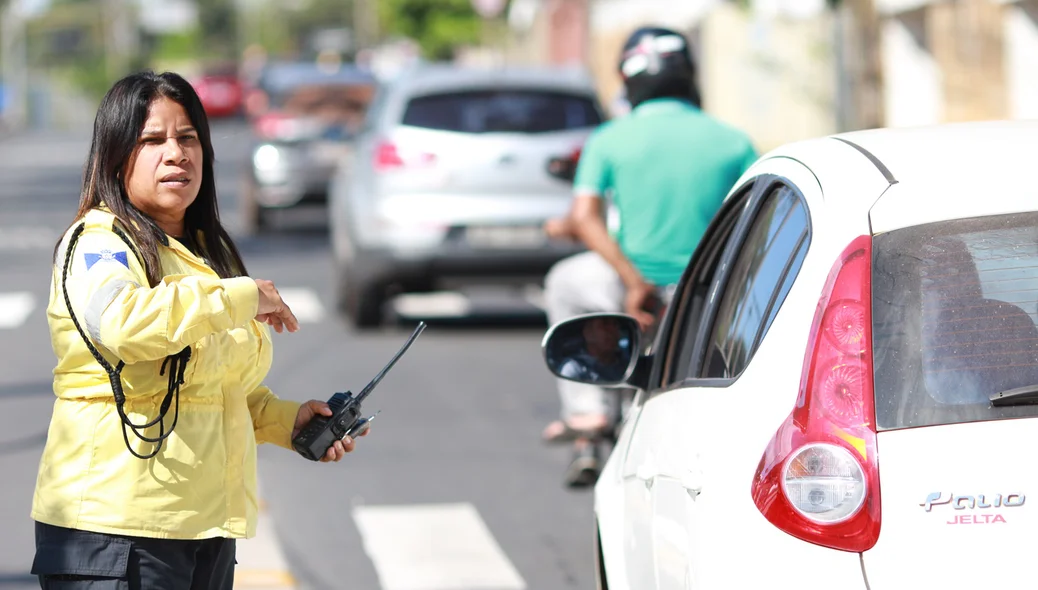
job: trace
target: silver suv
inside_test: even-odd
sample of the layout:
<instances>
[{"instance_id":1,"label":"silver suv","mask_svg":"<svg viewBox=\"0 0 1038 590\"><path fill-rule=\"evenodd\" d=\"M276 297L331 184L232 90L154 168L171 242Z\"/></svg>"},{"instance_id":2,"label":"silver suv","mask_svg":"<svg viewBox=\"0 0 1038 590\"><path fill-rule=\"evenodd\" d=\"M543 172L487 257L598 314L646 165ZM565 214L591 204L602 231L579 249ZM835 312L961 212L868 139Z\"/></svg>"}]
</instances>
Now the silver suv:
<instances>
[{"instance_id":1,"label":"silver suv","mask_svg":"<svg viewBox=\"0 0 1038 590\"><path fill-rule=\"evenodd\" d=\"M503 278L539 281L554 262L579 250L577 244L549 240L541 229L546 220L567 213L571 197L571 184L548 173L550 160L578 155L589 134L604 120L592 81L581 71L557 69L461 69L450 66L424 66L380 87L352 152L342 160L330 184L329 203L334 258L338 277L337 294L339 308L356 327L373 327L383 322L386 302L393 294L436 290L447 280L481 284Z\"/></svg>"}]
</instances>

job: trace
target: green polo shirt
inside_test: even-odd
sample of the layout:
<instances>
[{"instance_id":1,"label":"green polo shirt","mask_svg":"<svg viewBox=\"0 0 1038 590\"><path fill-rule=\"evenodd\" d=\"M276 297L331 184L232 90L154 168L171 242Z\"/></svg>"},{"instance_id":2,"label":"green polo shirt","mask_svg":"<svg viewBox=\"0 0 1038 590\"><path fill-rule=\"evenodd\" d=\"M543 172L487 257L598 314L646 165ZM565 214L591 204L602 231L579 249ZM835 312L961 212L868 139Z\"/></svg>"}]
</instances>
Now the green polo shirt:
<instances>
[{"instance_id":1,"label":"green polo shirt","mask_svg":"<svg viewBox=\"0 0 1038 590\"><path fill-rule=\"evenodd\" d=\"M748 136L704 113L689 102L673 99L656 99L642 103L626 116L604 124L587 141L581 156L574 184L577 195L612 195L620 220L615 236L622 251L649 282L662 286L677 283L712 218L735 183L758 156Z\"/></svg>"}]
</instances>

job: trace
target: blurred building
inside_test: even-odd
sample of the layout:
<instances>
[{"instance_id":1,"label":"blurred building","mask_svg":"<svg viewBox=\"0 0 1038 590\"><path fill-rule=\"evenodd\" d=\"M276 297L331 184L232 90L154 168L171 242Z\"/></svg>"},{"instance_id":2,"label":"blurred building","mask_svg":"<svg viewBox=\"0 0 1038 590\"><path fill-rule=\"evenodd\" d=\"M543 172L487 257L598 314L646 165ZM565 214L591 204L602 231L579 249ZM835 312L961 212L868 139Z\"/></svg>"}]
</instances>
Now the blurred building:
<instances>
[{"instance_id":1,"label":"blurred building","mask_svg":"<svg viewBox=\"0 0 1038 590\"><path fill-rule=\"evenodd\" d=\"M545 63L581 63L590 70L599 87L600 97L604 105L616 104L623 87L615 69L624 41L638 26L657 25L679 29L689 37L700 65L700 80L705 108L720 118L747 130L764 149L795 138L831 133L835 128L835 71L831 15L813 0L759 0L751 11L721 0L513 0L510 17L514 37L512 59Z\"/></svg>"},{"instance_id":2,"label":"blurred building","mask_svg":"<svg viewBox=\"0 0 1038 590\"><path fill-rule=\"evenodd\" d=\"M893 126L915 125L951 121L1010 118L1032 118L1038 115L1038 2L1031 0L1010 1L992 0L878 0L877 7L883 22L883 60L886 124Z\"/></svg>"},{"instance_id":3,"label":"blurred building","mask_svg":"<svg viewBox=\"0 0 1038 590\"><path fill-rule=\"evenodd\" d=\"M508 59L513 62L559 65L586 65L590 52L591 34L588 21L589 7L594 0L511 0L506 18L511 32Z\"/></svg>"},{"instance_id":4,"label":"blurred building","mask_svg":"<svg viewBox=\"0 0 1038 590\"><path fill-rule=\"evenodd\" d=\"M982 119L1031 118L1038 115L1038 0L512 0L509 19L513 37L510 59L518 61L581 64L594 74L604 104L613 104L622 86L614 68L624 39L637 27L650 24L669 26L689 34L699 61L705 108L719 117L748 130L763 150L788 141L871 125L902 126ZM876 96L876 117L863 116L857 110L868 92ZM861 27L875 25L875 37L863 36ZM874 54L873 72L863 63Z\"/></svg>"},{"instance_id":5,"label":"blurred building","mask_svg":"<svg viewBox=\"0 0 1038 590\"><path fill-rule=\"evenodd\" d=\"M698 28L699 54L701 65L701 88L705 110L743 129L752 136L760 150L767 150L786 142L829 134L839 130L839 58L834 15L821 2L757 0L748 11L730 2L719 3L701 17Z\"/></svg>"}]
</instances>

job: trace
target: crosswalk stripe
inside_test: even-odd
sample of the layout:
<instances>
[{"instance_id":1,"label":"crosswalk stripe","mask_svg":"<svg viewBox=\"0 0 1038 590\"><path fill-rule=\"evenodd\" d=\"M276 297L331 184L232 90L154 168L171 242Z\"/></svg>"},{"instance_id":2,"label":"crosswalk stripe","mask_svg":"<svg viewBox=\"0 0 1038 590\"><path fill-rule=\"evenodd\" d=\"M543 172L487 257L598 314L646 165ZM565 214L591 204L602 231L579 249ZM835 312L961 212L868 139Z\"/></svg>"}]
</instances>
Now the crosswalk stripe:
<instances>
[{"instance_id":1,"label":"crosswalk stripe","mask_svg":"<svg viewBox=\"0 0 1038 590\"><path fill-rule=\"evenodd\" d=\"M313 290L304 288L279 288L278 290L283 300L287 303L299 322L304 323L318 323L324 318L325 314L324 308L316 294Z\"/></svg>"},{"instance_id":2,"label":"crosswalk stripe","mask_svg":"<svg viewBox=\"0 0 1038 590\"><path fill-rule=\"evenodd\" d=\"M446 291L429 293L404 294L396 296L392 303L395 312L401 316L410 317L445 317L462 316L470 313L473 307L470 299L461 293Z\"/></svg>"},{"instance_id":3,"label":"crosswalk stripe","mask_svg":"<svg viewBox=\"0 0 1038 590\"><path fill-rule=\"evenodd\" d=\"M36 303L34 296L28 292L9 292L0 294L0 329L12 329L21 326L35 309ZM323 320L325 316L325 310L314 290L303 288L287 288L278 290L301 323L317 323Z\"/></svg>"},{"instance_id":4,"label":"crosswalk stripe","mask_svg":"<svg viewBox=\"0 0 1038 590\"><path fill-rule=\"evenodd\" d=\"M258 514L257 533L254 538L236 541L236 560L234 588L240 590L255 589L276 590L292 590L297 588L298 584L290 572L282 550L278 541L273 521L268 512L265 504L261 500Z\"/></svg>"},{"instance_id":5,"label":"crosswalk stripe","mask_svg":"<svg viewBox=\"0 0 1038 590\"><path fill-rule=\"evenodd\" d=\"M35 308L35 300L31 293L25 292L15 292L11 293L0 293L0 329L9 329L16 328L24 323Z\"/></svg>"},{"instance_id":6,"label":"crosswalk stripe","mask_svg":"<svg viewBox=\"0 0 1038 590\"><path fill-rule=\"evenodd\" d=\"M383 590L525 590L525 582L496 541L474 506L469 503L393 506L356 506L352 512L361 534L365 550L374 565Z\"/></svg>"}]
</instances>

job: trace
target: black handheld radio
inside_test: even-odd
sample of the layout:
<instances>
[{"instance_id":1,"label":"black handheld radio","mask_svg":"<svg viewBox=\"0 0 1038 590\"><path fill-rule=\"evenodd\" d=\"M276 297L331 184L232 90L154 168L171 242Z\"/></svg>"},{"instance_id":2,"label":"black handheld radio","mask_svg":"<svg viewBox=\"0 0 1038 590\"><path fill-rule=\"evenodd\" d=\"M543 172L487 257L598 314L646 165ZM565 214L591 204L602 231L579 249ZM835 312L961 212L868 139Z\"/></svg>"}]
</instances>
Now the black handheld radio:
<instances>
[{"instance_id":1,"label":"black handheld radio","mask_svg":"<svg viewBox=\"0 0 1038 590\"><path fill-rule=\"evenodd\" d=\"M353 396L351 392L335 393L327 402L333 413L331 417L320 415L314 416L310 421L293 440L293 448L304 457L312 461L319 461L336 440L341 440L347 436L356 437L364 433L375 415L365 418L361 418L361 404L412 344L426 327L425 322L419 322L418 326L403 346L389 362L364 388L358 395Z\"/></svg>"}]
</instances>

